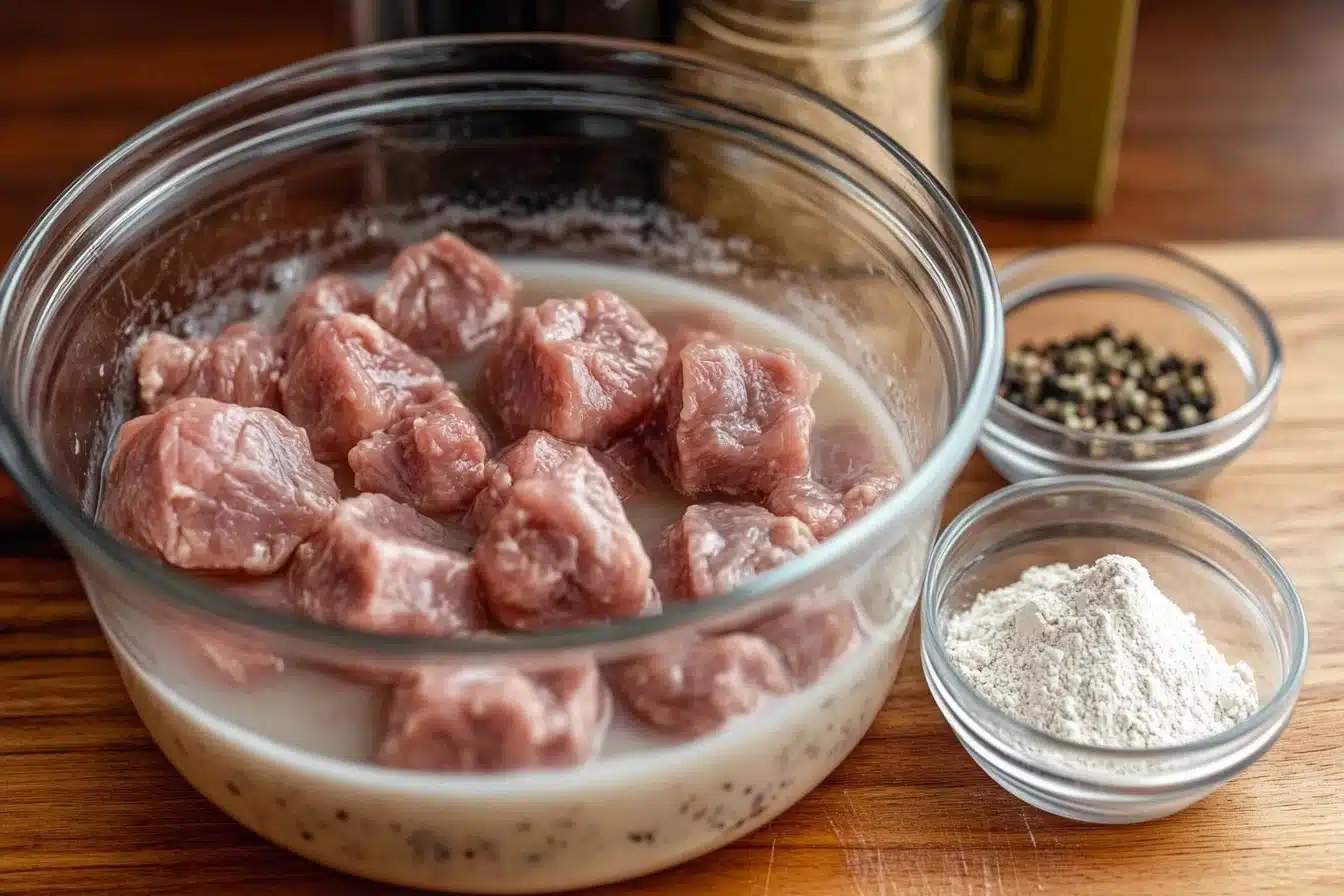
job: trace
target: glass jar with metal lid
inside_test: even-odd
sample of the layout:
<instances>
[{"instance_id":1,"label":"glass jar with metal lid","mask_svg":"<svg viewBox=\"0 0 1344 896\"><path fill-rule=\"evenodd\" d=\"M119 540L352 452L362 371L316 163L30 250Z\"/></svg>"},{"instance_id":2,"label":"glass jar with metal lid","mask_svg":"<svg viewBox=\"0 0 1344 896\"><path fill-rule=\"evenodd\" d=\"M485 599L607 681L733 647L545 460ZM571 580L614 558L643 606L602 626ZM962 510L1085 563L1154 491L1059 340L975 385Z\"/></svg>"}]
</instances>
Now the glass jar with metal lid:
<instances>
[{"instance_id":1,"label":"glass jar with metal lid","mask_svg":"<svg viewBox=\"0 0 1344 896\"><path fill-rule=\"evenodd\" d=\"M952 175L943 54L938 31L947 0L693 0L684 10L677 38L680 45L773 74L817 91L860 116L893 139L947 185ZM685 211L738 224L745 215L755 219L750 229L774 247L787 240L811 242L811 235L772 232L788 226L787 216L764 216L758 213L763 192L768 195L769 185L755 182L751 172L741 170L731 158L705 156L691 147L682 147L699 185L673 192ZM780 122L828 137L820 121L807 121L810 110L793 103L764 111ZM872 165L891 164L872 156L870 148L840 144L835 148L852 153ZM803 254L814 260L831 260L830 253L812 247Z\"/></svg>"}]
</instances>

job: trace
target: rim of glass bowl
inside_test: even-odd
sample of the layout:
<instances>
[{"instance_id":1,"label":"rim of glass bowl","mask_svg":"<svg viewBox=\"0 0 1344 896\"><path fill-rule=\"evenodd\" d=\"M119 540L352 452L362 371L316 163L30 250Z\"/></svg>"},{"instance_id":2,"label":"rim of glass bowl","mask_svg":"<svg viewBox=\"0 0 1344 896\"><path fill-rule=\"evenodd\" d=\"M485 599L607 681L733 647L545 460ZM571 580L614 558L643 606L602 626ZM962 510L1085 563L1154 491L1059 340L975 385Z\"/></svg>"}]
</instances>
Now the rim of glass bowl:
<instances>
[{"instance_id":1,"label":"rim of glass bowl","mask_svg":"<svg viewBox=\"0 0 1344 896\"><path fill-rule=\"evenodd\" d=\"M238 83L181 108L127 140L69 185L24 237L0 282L0 314L17 301L16 286L61 215L96 187L103 176L151 140L244 97L290 84L393 66L403 55L465 47L567 47L616 56L624 61L699 71L792 96L796 101L821 107L858 131L910 177L941 219L947 241L965 252L972 268L966 285L979 326L977 357L965 381L965 394L943 437L900 489L867 516L802 557L767 572L713 600L670 607L661 616L484 640L389 635L349 630L284 615L233 598L128 546L100 527L52 483L29 443L9 400L14 372L0 369L0 450L15 482L38 513L64 539L147 585L154 598L239 625L328 649L368 652L399 659L510 656L624 646L749 608L777 596L781 589L824 573L880 543L896 542L909 518L947 488L970 453L993 398L1002 367L1003 321L992 261L968 219L932 174L902 147L860 117L815 92L754 70L663 45L611 39L538 34L528 35L417 38L343 50L306 60ZM877 183L893 183L847 153L836 149ZM863 186L848 179L848 188L872 199ZM751 113L750 121L770 121Z\"/></svg>"},{"instance_id":2,"label":"rim of glass bowl","mask_svg":"<svg viewBox=\"0 0 1344 896\"><path fill-rule=\"evenodd\" d=\"M1173 763L1230 746L1276 723L1296 697L1304 677L1309 647L1305 612L1292 580L1266 547L1229 518L1194 499L1154 485L1120 477L1100 475L1064 475L1023 481L993 492L961 512L948 526L933 547L924 579L921 646L947 692L979 728L978 734L989 748L1048 777L1078 780L1081 775L1065 776L1003 739L996 731L1006 731L1023 744L1045 746L1055 757L1124 762L1164 761ZM994 706L964 677L947 652L938 606L949 554L966 533L984 515L1022 499L1063 492L1134 492L1214 524L1235 539L1268 575L1286 603L1290 619L1287 634L1289 654L1281 683L1253 714L1225 731L1193 742L1162 748L1105 748L1071 742L1029 726ZM1158 773L1088 774L1082 777L1090 781L1111 781L1130 786L1151 782L1153 786L1189 783L1189 773L1163 771Z\"/></svg>"},{"instance_id":3,"label":"rim of glass bowl","mask_svg":"<svg viewBox=\"0 0 1344 896\"><path fill-rule=\"evenodd\" d=\"M1276 394L1284 370L1284 352L1280 337L1267 309L1242 286L1212 267L1172 247L1131 242L1100 240L1028 251L1003 267L997 274L1001 283L1029 268L1051 258L1099 249L1121 250L1149 255L1188 269L1212 281L1248 312L1267 348L1267 367L1254 392L1243 402L1224 415L1187 429L1155 434L1111 434L1091 432L1083 436L1067 427L1018 407L995 392L984 428L984 437L1005 443L1017 438L1029 442L1034 455L1066 460L1071 463L1093 462L1100 467L1119 466L1132 469L1195 465L1222 454L1224 441L1214 441L1199 452L1140 460L1110 456L1098 459L1072 455L1031 439L1030 431L1047 433L1053 436L1117 446L1140 444L1171 446L1225 435L1266 413ZM1158 279L1127 275L1122 272L1099 269L1084 275L1070 275L1031 282L1001 296L1005 318L1020 306L1057 287L1099 285L1143 286L1169 293L1175 293L1201 307L1208 305L1200 297L1168 288ZM1006 426L1007 421L1030 432L1021 435Z\"/></svg>"}]
</instances>

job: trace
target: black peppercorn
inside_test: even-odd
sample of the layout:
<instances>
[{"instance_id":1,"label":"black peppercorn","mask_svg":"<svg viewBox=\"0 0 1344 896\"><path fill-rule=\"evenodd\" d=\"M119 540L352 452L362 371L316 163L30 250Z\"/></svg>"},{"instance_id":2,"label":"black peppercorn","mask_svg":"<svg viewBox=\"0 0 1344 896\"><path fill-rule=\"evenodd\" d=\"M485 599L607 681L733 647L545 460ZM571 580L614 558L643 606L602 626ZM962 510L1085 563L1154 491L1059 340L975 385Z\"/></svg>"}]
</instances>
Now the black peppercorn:
<instances>
[{"instance_id":1,"label":"black peppercorn","mask_svg":"<svg viewBox=\"0 0 1344 896\"><path fill-rule=\"evenodd\" d=\"M1133 333L1121 340L1112 326L1103 326L1091 333L1075 334L1066 340L1041 343L1025 342L1008 354L998 394L1009 402L1074 432L1123 433L1130 434L1167 432L1195 427L1211 419L1215 402L1206 377L1206 361L1187 358L1152 345ZM1070 439L1071 445L1094 456L1104 456L1105 442ZM1140 452L1136 443L1130 453L1134 458L1151 455L1150 445Z\"/></svg>"}]
</instances>

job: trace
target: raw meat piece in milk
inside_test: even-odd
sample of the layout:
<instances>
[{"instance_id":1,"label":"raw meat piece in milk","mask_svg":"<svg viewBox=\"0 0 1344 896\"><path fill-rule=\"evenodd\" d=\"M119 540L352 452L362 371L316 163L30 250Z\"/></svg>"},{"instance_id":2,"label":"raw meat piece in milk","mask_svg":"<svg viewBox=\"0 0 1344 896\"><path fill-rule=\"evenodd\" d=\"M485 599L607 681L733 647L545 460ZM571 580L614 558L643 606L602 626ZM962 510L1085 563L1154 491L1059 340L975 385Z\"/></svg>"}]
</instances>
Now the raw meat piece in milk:
<instances>
[{"instance_id":1,"label":"raw meat piece in milk","mask_svg":"<svg viewBox=\"0 0 1344 896\"><path fill-rule=\"evenodd\" d=\"M531 430L543 430L568 441L603 446L644 419L655 401L659 374L666 359L667 341L638 311L614 293L597 290L580 299L554 299L520 310L501 338L485 374L493 406L506 427L515 435Z\"/></svg>"},{"instance_id":2,"label":"raw meat piece in milk","mask_svg":"<svg viewBox=\"0 0 1344 896\"><path fill-rule=\"evenodd\" d=\"M814 414L809 402L821 379L789 351L772 352L731 341L692 341L669 364L664 398L653 414L646 435L651 452L675 488L687 496L715 492L750 498L764 498L782 479L806 474L809 467L809 440Z\"/></svg>"},{"instance_id":3,"label":"raw meat piece in milk","mask_svg":"<svg viewBox=\"0 0 1344 896\"><path fill-rule=\"evenodd\" d=\"M393 262L386 279L376 290L373 317L385 329L415 349L444 359L468 353L495 338L512 313L518 284L491 259L452 234L443 233L431 240L405 248Z\"/></svg>"},{"instance_id":4,"label":"raw meat piece in milk","mask_svg":"<svg viewBox=\"0 0 1344 896\"><path fill-rule=\"evenodd\" d=\"M278 410L280 406L279 385L283 362L275 337L246 322L231 325L214 339L179 339L163 332L152 332L142 344L137 357L137 375L141 407L148 412L153 412L180 398L202 397L249 407L264 407Z\"/></svg>"},{"instance_id":5,"label":"raw meat piece in milk","mask_svg":"<svg viewBox=\"0 0 1344 896\"><path fill-rule=\"evenodd\" d=\"M361 491L382 493L428 514L445 514L461 510L472 502L485 484L490 442L489 436L477 417L451 389L446 389L431 402L408 406L398 420L355 445L347 455L356 488Z\"/></svg>"},{"instance_id":6,"label":"raw meat piece in milk","mask_svg":"<svg viewBox=\"0 0 1344 896\"><path fill-rule=\"evenodd\" d=\"M750 631L766 640L779 651L795 683L801 687L812 684L822 676L829 667L849 649L857 634L857 618L854 605L847 600L819 606L809 601L799 601L788 609L752 627Z\"/></svg>"},{"instance_id":7,"label":"raw meat piece in milk","mask_svg":"<svg viewBox=\"0 0 1344 896\"><path fill-rule=\"evenodd\" d=\"M792 477L778 484L766 500L766 507L777 515L794 517L804 522L818 539L828 538L840 529L865 515L878 503L897 488L900 480L895 476L864 474L840 491L830 488L809 477Z\"/></svg>"},{"instance_id":8,"label":"raw meat piece in milk","mask_svg":"<svg viewBox=\"0 0 1344 896\"><path fill-rule=\"evenodd\" d=\"M447 547L452 537L440 524L383 495L366 494L342 501L326 528L298 549L290 570L290 587L296 610L309 618L342 627L387 634L446 636L475 631L486 627L487 620L479 598L476 576L470 558Z\"/></svg>"},{"instance_id":9,"label":"raw meat piece in milk","mask_svg":"<svg viewBox=\"0 0 1344 896\"><path fill-rule=\"evenodd\" d=\"M822 427L814 431L811 444L811 479L831 489L844 491L866 476L899 477L899 469L888 453L877 444L868 429L855 423L838 423Z\"/></svg>"},{"instance_id":10,"label":"raw meat piece in milk","mask_svg":"<svg viewBox=\"0 0 1344 896\"><path fill-rule=\"evenodd\" d=\"M579 451L546 475L517 482L502 509L494 515L475 546L475 561L493 617L510 628L533 629L578 625L636 617L646 612L651 595L649 584L650 562L638 535L626 517L608 475L586 451Z\"/></svg>"},{"instance_id":11,"label":"raw meat piece in milk","mask_svg":"<svg viewBox=\"0 0 1344 896\"><path fill-rule=\"evenodd\" d=\"M301 290L292 301L280 325L280 334L286 357L291 357L306 340L317 323L344 313L371 315L374 297L357 282L343 275L324 275Z\"/></svg>"},{"instance_id":12,"label":"raw meat piece in milk","mask_svg":"<svg viewBox=\"0 0 1344 896\"><path fill-rule=\"evenodd\" d=\"M306 340L290 359L288 369L280 384L285 414L307 431L317 458L324 460L344 460L348 452L359 442L393 422L411 404L433 400L445 387L441 372L431 360L417 354L365 316L343 313L315 324Z\"/></svg>"},{"instance_id":13,"label":"raw meat piece in milk","mask_svg":"<svg viewBox=\"0 0 1344 896\"><path fill-rule=\"evenodd\" d=\"M654 555L654 577L665 600L702 600L728 591L810 550L818 543L803 522L751 505L718 503L689 506L680 521L666 530ZM850 602L822 604L811 598L801 598L785 610L748 630L778 650L795 684L804 685L814 682L852 644L856 631L855 610Z\"/></svg>"},{"instance_id":14,"label":"raw meat piece in milk","mask_svg":"<svg viewBox=\"0 0 1344 896\"><path fill-rule=\"evenodd\" d=\"M199 654L227 683L239 687L249 687L282 672L286 662L255 638L219 630L201 623L188 623L181 626L180 633L189 647ZM220 589L245 601L284 613L291 613L293 609L284 575L259 578L218 578L210 581Z\"/></svg>"},{"instance_id":15,"label":"raw meat piece in milk","mask_svg":"<svg viewBox=\"0 0 1344 896\"><path fill-rule=\"evenodd\" d=\"M612 669L612 687L635 716L660 731L683 736L698 736L717 730L733 718L754 712L763 697L788 694L794 687L781 655L765 640L752 634L735 633L705 637L675 649L656 652L620 665Z\"/></svg>"},{"instance_id":16,"label":"raw meat piece in milk","mask_svg":"<svg viewBox=\"0 0 1344 896\"><path fill-rule=\"evenodd\" d=\"M590 662L564 669L531 674L505 669L427 669L406 679L395 688L378 759L384 765L417 770L472 772L570 766L582 763L598 751L609 717L610 701L595 664Z\"/></svg>"},{"instance_id":17,"label":"raw meat piece in milk","mask_svg":"<svg viewBox=\"0 0 1344 896\"><path fill-rule=\"evenodd\" d=\"M792 477L781 482L767 497L766 506L776 514L792 516L804 521L818 539L828 538L841 528L865 515L899 486L901 479L898 469L876 446L868 433L858 426L844 424L831 426L813 434L811 453L811 472L809 476Z\"/></svg>"},{"instance_id":18,"label":"raw meat piece in milk","mask_svg":"<svg viewBox=\"0 0 1344 896\"><path fill-rule=\"evenodd\" d=\"M103 523L114 532L180 568L269 574L283 567L298 544L322 527L334 511L340 496L331 470L315 461L304 432L275 411L228 404L205 398L184 398L151 415L136 418L123 425L105 477Z\"/></svg>"},{"instance_id":19,"label":"raw meat piece in milk","mask_svg":"<svg viewBox=\"0 0 1344 896\"><path fill-rule=\"evenodd\" d=\"M818 542L798 519L777 516L763 508L745 504L712 503L688 507L679 521L664 532L653 558L654 577L665 600L700 600L724 593L766 571L808 551Z\"/></svg>"},{"instance_id":20,"label":"raw meat piece in milk","mask_svg":"<svg viewBox=\"0 0 1344 896\"><path fill-rule=\"evenodd\" d=\"M504 506L517 483L532 478L549 475L562 464L579 453L587 453L606 473L619 500L625 502L634 492L637 485L622 465L607 457L605 452L564 441L541 431L533 431L507 448L484 466L485 485L473 503L470 514L473 525L480 531L484 530L496 513Z\"/></svg>"}]
</instances>

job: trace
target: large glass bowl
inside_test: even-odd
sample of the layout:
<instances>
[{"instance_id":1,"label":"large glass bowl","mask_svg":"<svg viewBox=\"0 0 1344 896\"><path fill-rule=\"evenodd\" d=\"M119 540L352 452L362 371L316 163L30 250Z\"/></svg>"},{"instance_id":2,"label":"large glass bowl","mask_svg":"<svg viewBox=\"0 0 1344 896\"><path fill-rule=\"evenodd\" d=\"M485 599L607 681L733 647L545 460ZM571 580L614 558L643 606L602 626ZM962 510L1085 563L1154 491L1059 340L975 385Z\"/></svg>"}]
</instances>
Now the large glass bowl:
<instances>
[{"instance_id":1,"label":"large glass bowl","mask_svg":"<svg viewBox=\"0 0 1344 896\"><path fill-rule=\"evenodd\" d=\"M873 128L818 96L764 76L666 49L592 39L530 38L410 41L341 52L268 74L190 105L128 141L73 184L33 227L0 282L0 450L17 484L70 549L137 708L164 753L203 794L251 829L314 860L371 878L436 889L478 892L548 891L629 878L709 851L767 822L809 791L843 759L876 715L896 674L944 494L971 449L992 397L1002 355L1001 312L990 262L965 218L927 170ZM909 462L903 487L865 518L806 555L716 599L609 626L474 643L381 635L330 628L249 605L133 551L95 524L100 474L110 439L133 408L129 349L149 327L208 331L268 306L321 270L376 271L403 245L447 228L501 255L579 259L659 272L727 290L786 320L839 354L877 399ZM701 629L738 627L799 599L855 601L865 638L816 685L718 733L689 743L609 743L604 756L580 768L501 775L436 775L378 768L356 749L323 746L345 728L355 732L378 703L313 670L339 665L400 669L416 664L553 666L586 655L608 663ZM289 661L282 685L310 688L302 726L269 708L273 693L217 687L191 670L172 637L188 624L248 638ZM761 247L686 208L689 155L733 163L764 213L794 223L799 240ZM808 107L815 134L780 124L770 109Z\"/></svg>"}]
</instances>

